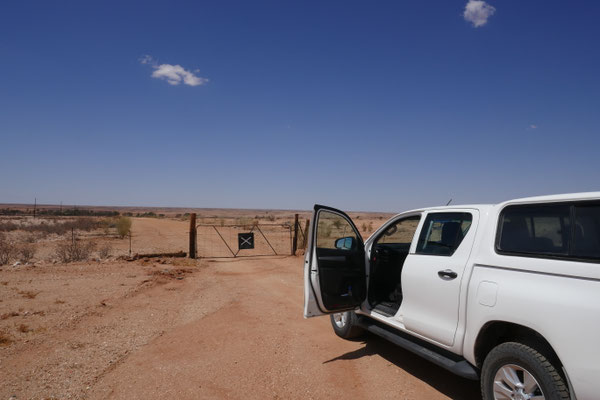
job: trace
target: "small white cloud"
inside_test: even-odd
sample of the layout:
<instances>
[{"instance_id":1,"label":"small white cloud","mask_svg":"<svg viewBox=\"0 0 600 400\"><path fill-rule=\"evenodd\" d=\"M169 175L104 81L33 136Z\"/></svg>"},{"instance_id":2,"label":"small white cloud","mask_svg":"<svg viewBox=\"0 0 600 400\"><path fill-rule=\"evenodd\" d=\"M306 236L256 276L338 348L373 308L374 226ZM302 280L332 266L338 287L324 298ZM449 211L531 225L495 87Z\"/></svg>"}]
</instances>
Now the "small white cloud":
<instances>
[{"instance_id":1,"label":"small white cloud","mask_svg":"<svg viewBox=\"0 0 600 400\"><path fill-rule=\"evenodd\" d=\"M529 128L532 129L537 129L538 127L538 126L534 124L530 124Z\"/></svg>"},{"instance_id":2,"label":"small white cloud","mask_svg":"<svg viewBox=\"0 0 600 400\"><path fill-rule=\"evenodd\" d=\"M152 77L167 80L168 83L172 85L178 85L181 83L191 86L195 86L202 85L208 82L208 79L197 76L192 72L183 68L181 65L162 64L154 67L155 69L152 74Z\"/></svg>"},{"instance_id":3,"label":"small white cloud","mask_svg":"<svg viewBox=\"0 0 600 400\"><path fill-rule=\"evenodd\" d=\"M155 64L154 59L149 55L144 55L139 59L140 63L145 64Z\"/></svg>"},{"instance_id":4,"label":"small white cloud","mask_svg":"<svg viewBox=\"0 0 600 400\"><path fill-rule=\"evenodd\" d=\"M194 72L184 69L181 65L163 64L158 64L150 55L145 55L139 59L141 64L150 64L154 70L151 75L154 78L166 80L170 85L178 85L182 83L191 86L197 86L205 84L210 80L196 75L199 71L197 68Z\"/></svg>"},{"instance_id":5,"label":"small white cloud","mask_svg":"<svg viewBox=\"0 0 600 400\"><path fill-rule=\"evenodd\" d=\"M484 1L478 0L469 0L465 7L463 15L465 20L471 22L474 27L480 27L486 24L488 20L488 18L494 14L496 10L495 7L488 4Z\"/></svg>"}]
</instances>

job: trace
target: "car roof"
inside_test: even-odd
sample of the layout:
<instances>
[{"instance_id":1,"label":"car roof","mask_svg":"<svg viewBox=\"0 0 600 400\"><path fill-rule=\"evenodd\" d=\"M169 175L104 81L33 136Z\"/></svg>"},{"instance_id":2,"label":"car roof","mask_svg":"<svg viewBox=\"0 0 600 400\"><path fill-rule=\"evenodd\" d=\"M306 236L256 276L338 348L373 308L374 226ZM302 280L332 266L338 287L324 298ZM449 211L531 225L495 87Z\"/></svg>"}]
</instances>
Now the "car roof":
<instances>
[{"instance_id":1,"label":"car roof","mask_svg":"<svg viewBox=\"0 0 600 400\"><path fill-rule=\"evenodd\" d=\"M502 205L512 203L531 203L548 202L571 201L591 200L600 199L600 192L583 192L579 193L574 193L560 194L539 196L529 197L517 199L506 201L499 204Z\"/></svg>"},{"instance_id":2,"label":"car roof","mask_svg":"<svg viewBox=\"0 0 600 400\"><path fill-rule=\"evenodd\" d=\"M493 208L502 208L506 205L511 204L548 202L573 201L600 200L600 192L584 192L580 193L573 193L550 195L538 196L515 199L506 201L496 204L478 204L456 205L428 207L410 210L400 214L435 211L446 211L451 212L452 210L465 209L476 209L482 212L486 212Z\"/></svg>"}]
</instances>

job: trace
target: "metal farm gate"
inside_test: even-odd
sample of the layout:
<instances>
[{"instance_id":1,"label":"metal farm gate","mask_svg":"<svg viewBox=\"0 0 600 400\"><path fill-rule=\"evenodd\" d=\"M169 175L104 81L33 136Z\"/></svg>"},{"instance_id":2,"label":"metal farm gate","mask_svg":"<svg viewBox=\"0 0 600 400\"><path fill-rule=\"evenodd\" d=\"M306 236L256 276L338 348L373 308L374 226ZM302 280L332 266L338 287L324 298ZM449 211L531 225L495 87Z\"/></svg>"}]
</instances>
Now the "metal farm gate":
<instances>
[{"instance_id":1,"label":"metal farm gate","mask_svg":"<svg viewBox=\"0 0 600 400\"><path fill-rule=\"evenodd\" d=\"M190 219L189 244L189 258L219 258L294 255L298 249L305 249L307 242L307 234L309 226L308 218L303 229L299 221L299 214L294 214L294 223L261 223L254 221L250 223L218 224L212 224L196 223L196 214L191 212Z\"/></svg>"},{"instance_id":2,"label":"metal farm gate","mask_svg":"<svg viewBox=\"0 0 600 400\"><path fill-rule=\"evenodd\" d=\"M196 252L197 258L216 258L261 256L288 255L292 254L293 238L293 227L289 224L258 224L248 225L234 224L224 225L199 224L195 226L197 231Z\"/></svg>"}]
</instances>

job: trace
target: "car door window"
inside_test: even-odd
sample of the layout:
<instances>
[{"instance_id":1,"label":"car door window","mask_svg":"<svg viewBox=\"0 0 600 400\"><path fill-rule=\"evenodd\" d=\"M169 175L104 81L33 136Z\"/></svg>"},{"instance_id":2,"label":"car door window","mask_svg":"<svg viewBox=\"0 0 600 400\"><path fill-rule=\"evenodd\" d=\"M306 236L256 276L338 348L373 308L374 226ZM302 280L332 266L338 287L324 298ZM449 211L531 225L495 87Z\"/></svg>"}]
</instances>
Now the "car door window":
<instances>
[{"instance_id":1,"label":"car door window","mask_svg":"<svg viewBox=\"0 0 600 400\"><path fill-rule=\"evenodd\" d=\"M600 206L596 204L586 206L583 205L575 207L575 232L573 240L572 252L574 257L595 260L600 260Z\"/></svg>"},{"instance_id":2,"label":"car door window","mask_svg":"<svg viewBox=\"0 0 600 400\"><path fill-rule=\"evenodd\" d=\"M337 241L342 238L352 238L352 240L344 240L343 243L345 245L350 242L355 243L357 242L357 235L348 221L340 215L332 212L322 211L319 216L317 234L317 248L330 249L340 248L340 242Z\"/></svg>"},{"instance_id":3,"label":"car door window","mask_svg":"<svg viewBox=\"0 0 600 400\"><path fill-rule=\"evenodd\" d=\"M538 255L568 255L569 245L571 234L571 227L570 204L558 204L556 205L523 205L510 206L504 209L501 215L500 234L500 239L497 246L500 251L506 253L512 253Z\"/></svg>"},{"instance_id":4,"label":"car door window","mask_svg":"<svg viewBox=\"0 0 600 400\"><path fill-rule=\"evenodd\" d=\"M392 244L410 247L412 240L420 219L420 216L416 216L403 219L398 221L387 228L385 230L376 240L375 245L382 244Z\"/></svg>"},{"instance_id":5,"label":"car door window","mask_svg":"<svg viewBox=\"0 0 600 400\"><path fill-rule=\"evenodd\" d=\"M470 228L472 221L472 216L470 213L458 212L453 213L434 213L428 214L421 231L417 245L416 254L447 256L451 256L457 249Z\"/></svg>"}]
</instances>

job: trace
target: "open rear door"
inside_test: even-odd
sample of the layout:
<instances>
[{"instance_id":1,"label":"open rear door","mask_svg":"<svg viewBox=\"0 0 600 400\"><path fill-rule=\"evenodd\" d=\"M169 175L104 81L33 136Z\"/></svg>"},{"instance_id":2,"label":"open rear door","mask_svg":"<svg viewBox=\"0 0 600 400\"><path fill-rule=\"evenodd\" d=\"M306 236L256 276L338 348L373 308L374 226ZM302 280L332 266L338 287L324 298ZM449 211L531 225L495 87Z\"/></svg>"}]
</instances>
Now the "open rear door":
<instances>
[{"instance_id":1,"label":"open rear door","mask_svg":"<svg viewBox=\"0 0 600 400\"><path fill-rule=\"evenodd\" d=\"M308 249L305 257L304 274L304 318L355 309L366 299L366 265L364 243L356 227L350 218L342 211L321 205L315 205L312 220Z\"/></svg>"}]
</instances>

